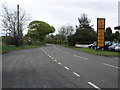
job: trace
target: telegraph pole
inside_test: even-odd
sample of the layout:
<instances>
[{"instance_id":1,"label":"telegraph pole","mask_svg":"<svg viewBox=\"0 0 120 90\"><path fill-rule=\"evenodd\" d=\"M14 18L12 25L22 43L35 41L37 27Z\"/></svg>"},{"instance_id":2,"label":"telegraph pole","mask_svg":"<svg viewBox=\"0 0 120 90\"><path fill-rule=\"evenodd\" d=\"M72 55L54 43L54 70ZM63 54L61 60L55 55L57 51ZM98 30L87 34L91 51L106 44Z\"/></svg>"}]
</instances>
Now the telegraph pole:
<instances>
[{"instance_id":1,"label":"telegraph pole","mask_svg":"<svg viewBox=\"0 0 120 90\"><path fill-rule=\"evenodd\" d=\"M23 43L22 36L22 26L20 26L19 15L19 5L17 5L17 24L18 36L17 40L18 44L18 47L22 47Z\"/></svg>"},{"instance_id":2,"label":"telegraph pole","mask_svg":"<svg viewBox=\"0 0 120 90\"><path fill-rule=\"evenodd\" d=\"M120 43L120 0L118 3L118 26L114 27L114 29L119 31L119 35L118 40Z\"/></svg>"},{"instance_id":3,"label":"telegraph pole","mask_svg":"<svg viewBox=\"0 0 120 90\"><path fill-rule=\"evenodd\" d=\"M17 40L18 44L18 48L20 45L20 36L19 23L19 5L17 5L17 24L18 36Z\"/></svg>"}]
</instances>

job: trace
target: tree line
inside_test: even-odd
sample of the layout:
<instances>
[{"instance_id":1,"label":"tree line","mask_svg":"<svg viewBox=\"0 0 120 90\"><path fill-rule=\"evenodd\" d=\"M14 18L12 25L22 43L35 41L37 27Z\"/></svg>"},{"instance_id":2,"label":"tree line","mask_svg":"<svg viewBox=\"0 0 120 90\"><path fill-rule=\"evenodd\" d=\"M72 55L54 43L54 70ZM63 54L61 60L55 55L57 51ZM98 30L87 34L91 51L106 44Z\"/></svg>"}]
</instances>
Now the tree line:
<instances>
[{"instance_id":1,"label":"tree line","mask_svg":"<svg viewBox=\"0 0 120 90\"><path fill-rule=\"evenodd\" d=\"M1 17L2 17L2 27L4 28L3 30L5 33L6 34L2 36L2 40L4 44L13 45L17 46L17 47L21 46L19 44L20 41L22 45L25 44L24 42L31 38L32 41L34 41L38 42L39 45L44 43L46 35L50 34L48 33L52 33L56 30L55 29L54 27L49 25L48 23L41 21L36 20L29 23L28 28L29 28L28 32L24 37L23 34L23 30L27 27L26 25L30 19L31 19L30 14L26 13L27 12L22 9L19 9L19 17L18 16L18 11L16 10L12 10L8 8L6 4L2 4L3 10ZM19 22L18 23L18 18L19 18ZM19 38L21 38L21 42L20 40ZM19 24L19 29L18 27ZM20 36L19 34L20 32Z\"/></svg>"},{"instance_id":2,"label":"tree line","mask_svg":"<svg viewBox=\"0 0 120 90\"><path fill-rule=\"evenodd\" d=\"M23 31L26 27L26 25L30 19L31 18L29 14L24 11L24 10L20 8L19 13L19 17L18 16L18 11L13 9L11 9L7 7L7 4L2 4L2 15L1 13L2 21L1 19L2 23L2 27L5 28L2 30L6 33L5 34L2 39L3 39L3 43L8 44L10 44L15 45L19 47L19 43L17 42L19 42L19 38L22 38L23 36ZM18 22L18 18L19 20L19 22ZM18 23L19 25L19 26L18 28Z\"/></svg>"},{"instance_id":3,"label":"tree line","mask_svg":"<svg viewBox=\"0 0 120 90\"><path fill-rule=\"evenodd\" d=\"M58 33L57 35L50 35L47 37L47 41L48 43L63 44L68 44L72 46L74 46L76 44L89 44L94 42L97 41L97 31L94 30L93 25L90 25L91 21L86 14L82 14L80 18L78 18L78 23L80 24L75 26L77 27L74 29L72 25L62 26L59 28ZM111 28L109 27L107 27L105 31L105 41L117 41L119 40L118 36L119 38L119 32L117 31L114 33L113 33Z\"/></svg>"},{"instance_id":4,"label":"tree line","mask_svg":"<svg viewBox=\"0 0 120 90\"><path fill-rule=\"evenodd\" d=\"M37 42L39 45L47 43L62 44L68 44L72 46L74 46L76 44L88 44L92 43L97 40L97 32L94 30L93 25L90 25L91 21L86 14L80 14L82 15L78 18L78 22L79 24L75 26L75 28L71 25L62 26L58 29L58 33L55 35L51 34L54 32L55 32L55 28L47 23L43 21L36 20L29 23L28 28L28 32L24 37L23 35L23 31L26 27L26 22L27 24L30 19L30 15L24 11L25 10L20 9L19 24L20 25L19 29L21 33L22 39L23 37L23 42L29 38L30 39L31 37L31 40ZM16 10L12 10L8 9L6 5L3 4L2 24L3 27L7 29L3 30L6 32L6 36L4 36L3 41L4 42L7 44L11 44L14 45L19 46L18 43L18 35L17 22L18 15L17 17L17 12ZM119 39L119 33L117 30L114 34L109 26L105 31L105 41L118 41Z\"/></svg>"}]
</instances>

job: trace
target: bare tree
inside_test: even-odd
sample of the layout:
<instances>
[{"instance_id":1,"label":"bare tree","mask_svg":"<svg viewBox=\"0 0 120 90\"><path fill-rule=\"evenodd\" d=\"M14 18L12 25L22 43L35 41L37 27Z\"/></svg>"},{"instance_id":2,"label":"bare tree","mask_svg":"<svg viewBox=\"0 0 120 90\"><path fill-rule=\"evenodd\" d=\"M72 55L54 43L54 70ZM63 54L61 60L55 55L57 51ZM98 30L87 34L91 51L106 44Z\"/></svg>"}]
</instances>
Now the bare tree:
<instances>
[{"instance_id":1,"label":"bare tree","mask_svg":"<svg viewBox=\"0 0 120 90\"><path fill-rule=\"evenodd\" d=\"M58 31L59 36L60 35L65 39L67 39L67 36L69 36L73 34L74 30L74 28L70 25L66 25L68 26L61 26L59 30Z\"/></svg>"},{"instance_id":2,"label":"bare tree","mask_svg":"<svg viewBox=\"0 0 120 90\"><path fill-rule=\"evenodd\" d=\"M18 24L17 23L18 21L17 10L12 10L8 9L7 5L6 4L2 4L3 9L2 13L1 17L2 15L2 26L7 29L5 29L7 33L8 32L9 32L9 36L11 36L15 38L18 37L18 31L17 26ZM20 9L19 12L19 29L22 37L23 34L24 33L22 33L26 26L26 24L30 19L30 15L25 12L24 10Z\"/></svg>"}]
</instances>

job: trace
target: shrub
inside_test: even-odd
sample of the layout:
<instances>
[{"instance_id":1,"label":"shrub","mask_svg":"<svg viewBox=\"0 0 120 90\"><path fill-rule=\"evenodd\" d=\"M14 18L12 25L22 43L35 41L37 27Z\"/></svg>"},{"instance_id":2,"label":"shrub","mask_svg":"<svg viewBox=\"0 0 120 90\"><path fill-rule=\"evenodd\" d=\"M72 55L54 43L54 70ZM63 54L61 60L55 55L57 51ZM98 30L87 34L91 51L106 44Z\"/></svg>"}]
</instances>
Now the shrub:
<instances>
[{"instance_id":1,"label":"shrub","mask_svg":"<svg viewBox=\"0 0 120 90\"><path fill-rule=\"evenodd\" d=\"M16 37L6 36L2 36L2 40L3 44L10 45L16 45L17 47L18 44L17 37L15 38Z\"/></svg>"},{"instance_id":2,"label":"shrub","mask_svg":"<svg viewBox=\"0 0 120 90\"><path fill-rule=\"evenodd\" d=\"M73 34L72 36L68 36L68 44L71 46L75 46L76 42L75 36Z\"/></svg>"}]
</instances>

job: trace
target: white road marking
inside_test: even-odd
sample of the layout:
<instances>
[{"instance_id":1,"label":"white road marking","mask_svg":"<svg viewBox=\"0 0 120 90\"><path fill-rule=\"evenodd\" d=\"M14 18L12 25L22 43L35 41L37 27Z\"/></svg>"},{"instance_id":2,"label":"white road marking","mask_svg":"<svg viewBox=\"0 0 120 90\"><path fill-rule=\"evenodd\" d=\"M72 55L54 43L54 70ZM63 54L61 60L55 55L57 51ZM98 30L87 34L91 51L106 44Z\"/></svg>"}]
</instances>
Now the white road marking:
<instances>
[{"instance_id":1,"label":"white road marking","mask_svg":"<svg viewBox=\"0 0 120 90\"><path fill-rule=\"evenodd\" d=\"M72 56L78 57L80 56L74 55Z\"/></svg>"},{"instance_id":2,"label":"white road marking","mask_svg":"<svg viewBox=\"0 0 120 90\"><path fill-rule=\"evenodd\" d=\"M88 82L88 84L89 84L95 88L99 90L103 90L101 89L97 86L91 82Z\"/></svg>"},{"instance_id":3,"label":"white road marking","mask_svg":"<svg viewBox=\"0 0 120 90\"><path fill-rule=\"evenodd\" d=\"M79 58L81 58L87 60L89 59L87 58L76 55L72 55Z\"/></svg>"},{"instance_id":4,"label":"white road marking","mask_svg":"<svg viewBox=\"0 0 120 90\"><path fill-rule=\"evenodd\" d=\"M52 56L48 56L51 58L52 58Z\"/></svg>"},{"instance_id":5,"label":"white road marking","mask_svg":"<svg viewBox=\"0 0 120 90\"><path fill-rule=\"evenodd\" d=\"M56 62L57 62L57 60L53 60Z\"/></svg>"},{"instance_id":6,"label":"white road marking","mask_svg":"<svg viewBox=\"0 0 120 90\"><path fill-rule=\"evenodd\" d=\"M69 70L69 68L65 66L63 67L68 70Z\"/></svg>"},{"instance_id":7,"label":"white road marking","mask_svg":"<svg viewBox=\"0 0 120 90\"><path fill-rule=\"evenodd\" d=\"M47 56L50 56L48 53Z\"/></svg>"},{"instance_id":8,"label":"white road marking","mask_svg":"<svg viewBox=\"0 0 120 90\"><path fill-rule=\"evenodd\" d=\"M54 46L54 48L60 51L62 50Z\"/></svg>"},{"instance_id":9,"label":"white road marking","mask_svg":"<svg viewBox=\"0 0 120 90\"><path fill-rule=\"evenodd\" d=\"M41 48L41 49L47 56L47 53Z\"/></svg>"},{"instance_id":10,"label":"white road marking","mask_svg":"<svg viewBox=\"0 0 120 90\"><path fill-rule=\"evenodd\" d=\"M107 66L109 66L115 68L120 69L120 67L114 66L109 64L103 63L101 63Z\"/></svg>"},{"instance_id":11,"label":"white road marking","mask_svg":"<svg viewBox=\"0 0 120 90\"><path fill-rule=\"evenodd\" d=\"M80 75L75 72L72 73L78 77L80 77Z\"/></svg>"},{"instance_id":12,"label":"white road marking","mask_svg":"<svg viewBox=\"0 0 120 90\"><path fill-rule=\"evenodd\" d=\"M69 54L69 52L63 51L67 54Z\"/></svg>"},{"instance_id":13,"label":"white road marking","mask_svg":"<svg viewBox=\"0 0 120 90\"><path fill-rule=\"evenodd\" d=\"M59 65L62 65L62 63L58 62Z\"/></svg>"},{"instance_id":14,"label":"white road marking","mask_svg":"<svg viewBox=\"0 0 120 90\"><path fill-rule=\"evenodd\" d=\"M55 59L53 57L48 54L41 48L41 49L46 55L52 59Z\"/></svg>"},{"instance_id":15,"label":"white road marking","mask_svg":"<svg viewBox=\"0 0 120 90\"><path fill-rule=\"evenodd\" d=\"M55 58L50 58L53 59Z\"/></svg>"}]
</instances>

